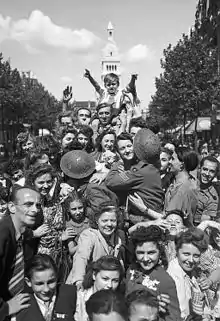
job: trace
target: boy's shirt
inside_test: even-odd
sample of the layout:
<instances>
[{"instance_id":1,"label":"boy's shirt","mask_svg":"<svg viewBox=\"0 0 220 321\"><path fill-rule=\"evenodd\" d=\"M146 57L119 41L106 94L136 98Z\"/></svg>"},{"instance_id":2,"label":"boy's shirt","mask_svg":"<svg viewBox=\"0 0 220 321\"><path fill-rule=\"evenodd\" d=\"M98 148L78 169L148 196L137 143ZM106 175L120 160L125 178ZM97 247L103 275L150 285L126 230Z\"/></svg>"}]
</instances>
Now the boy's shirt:
<instances>
[{"instance_id":1,"label":"boy's shirt","mask_svg":"<svg viewBox=\"0 0 220 321\"><path fill-rule=\"evenodd\" d=\"M133 101L134 99L134 98L133 94L129 85L124 89L118 89L116 93L114 95L110 95L107 90L106 88L102 88L97 82L94 85L95 89L99 96L98 99L98 104L106 103L110 104L114 104L113 107L114 108L118 110L121 106L124 100L125 96L129 96L130 100Z\"/></svg>"}]
</instances>

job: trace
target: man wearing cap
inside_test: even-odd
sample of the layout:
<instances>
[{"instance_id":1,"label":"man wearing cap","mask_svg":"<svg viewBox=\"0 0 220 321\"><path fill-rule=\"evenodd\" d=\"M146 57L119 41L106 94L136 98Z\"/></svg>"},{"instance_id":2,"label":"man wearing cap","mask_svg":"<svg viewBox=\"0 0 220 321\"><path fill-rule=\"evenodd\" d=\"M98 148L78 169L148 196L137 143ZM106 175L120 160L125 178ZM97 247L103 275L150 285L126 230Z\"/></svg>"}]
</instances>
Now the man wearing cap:
<instances>
[{"instance_id":1,"label":"man wearing cap","mask_svg":"<svg viewBox=\"0 0 220 321\"><path fill-rule=\"evenodd\" d=\"M139 161L136 165L132 166L130 170L125 171L122 167L118 166L112 168L105 181L107 187L112 191L116 193L123 191L127 192L127 196L136 194L141 198L148 209L151 209L157 212L161 212L163 208L164 195L161 184L161 180L159 170L158 168L160 152L160 143L158 137L153 132L145 128L139 130L134 139L134 151ZM147 212L143 213L131 204L130 203L131 209L130 207L129 212L135 215L130 215L130 220L134 223L147 218L148 216Z\"/></svg>"},{"instance_id":2,"label":"man wearing cap","mask_svg":"<svg viewBox=\"0 0 220 321\"><path fill-rule=\"evenodd\" d=\"M96 172L96 168L95 161L92 156L84 151L80 150L76 150L66 153L62 158L60 164L61 169L65 175L65 183L74 188L81 196L85 197L88 203L87 208L88 212L87 215L93 215L94 212L98 210L101 203L107 201L111 200L114 205L118 204L117 196L111 191L103 184L90 183L91 179Z\"/></svg>"}]
</instances>

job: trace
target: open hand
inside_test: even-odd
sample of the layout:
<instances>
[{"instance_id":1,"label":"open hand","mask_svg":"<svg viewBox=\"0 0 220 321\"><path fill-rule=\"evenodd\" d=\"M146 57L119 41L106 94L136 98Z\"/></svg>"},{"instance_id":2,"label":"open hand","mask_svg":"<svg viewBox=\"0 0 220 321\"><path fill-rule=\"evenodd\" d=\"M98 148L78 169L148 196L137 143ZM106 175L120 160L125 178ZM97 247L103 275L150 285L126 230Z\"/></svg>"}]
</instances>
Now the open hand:
<instances>
[{"instance_id":1,"label":"open hand","mask_svg":"<svg viewBox=\"0 0 220 321\"><path fill-rule=\"evenodd\" d=\"M44 224L42 225L35 230L33 232L34 237L39 238L47 234L47 232L48 234L50 230L48 225L46 224Z\"/></svg>"},{"instance_id":2,"label":"open hand","mask_svg":"<svg viewBox=\"0 0 220 321\"><path fill-rule=\"evenodd\" d=\"M158 301L159 305L159 311L163 313L166 313L167 312L167 308L170 303L170 299L169 295L165 294L161 294L157 296Z\"/></svg>"},{"instance_id":3,"label":"open hand","mask_svg":"<svg viewBox=\"0 0 220 321\"><path fill-rule=\"evenodd\" d=\"M65 241L71 238L74 238L76 236L76 232L70 227L68 227L62 234L62 241Z\"/></svg>"},{"instance_id":4,"label":"open hand","mask_svg":"<svg viewBox=\"0 0 220 321\"><path fill-rule=\"evenodd\" d=\"M108 174L108 171L105 172L103 173L104 172L100 173L94 173L90 179L90 181L88 182L93 183L100 184L104 181Z\"/></svg>"},{"instance_id":5,"label":"open hand","mask_svg":"<svg viewBox=\"0 0 220 321\"><path fill-rule=\"evenodd\" d=\"M142 212L144 212L148 209L147 208L142 199L137 193L134 193L134 195L129 195L128 200L129 198L129 200L136 208Z\"/></svg>"},{"instance_id":6,"label":"open hand","mask_svg":"<svg viewBox=\"0 0 220 321\"><path fill-rule=\"evenodd\" d=\"M64 89L63 94L63 101L64 103L68 103L72 98L72 86L68 86Z\"/></svg>"},{"instance_id":7,"label":"open hand","mask_svg":"<svg viewBox=\"0 0 220 321\"><path fill-rule=\"evenodd\" d=\"M29 295L27 294L22 293L13 297L11 300L7 301L9 309L9 315L12 315L17 313L24 309L29 307L31 305L27 302L29 302Z\"/></svg>"},{"instance_id":8,"label":"open hand","mask_svg":"<svg viewBox=\"0 0 220 321\"><path fill-rule=\"evenodd\" d=\"M209 289L212 285L212 281L208 278L204 276L202 276L199 280L199 286L203 292L204 291L205 291Z\"/></svg>"}]
</instances>

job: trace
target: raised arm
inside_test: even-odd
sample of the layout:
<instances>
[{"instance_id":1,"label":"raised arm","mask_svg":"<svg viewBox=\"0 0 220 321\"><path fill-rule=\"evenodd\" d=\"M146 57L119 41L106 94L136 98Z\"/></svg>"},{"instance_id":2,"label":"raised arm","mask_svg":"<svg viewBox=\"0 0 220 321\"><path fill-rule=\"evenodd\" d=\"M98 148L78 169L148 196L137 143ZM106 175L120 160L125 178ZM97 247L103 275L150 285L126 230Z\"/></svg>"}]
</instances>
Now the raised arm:
<instances>
[{"instance_id":1,"label":"raised arm","mask_svg":"<svg viewBox=\"0 0 220 321\"><path fill-rule=\"evenodd\" d=\"M67 86L63 91L62 109L63 113L64 112L68 109L68 104L69 102L72 98L72 87Z\"/></svg>"},{"instance_id":2,"label":"raised arm","mask_svg":"<svg viewBox=\"0 0 220 321\"><path fill-rule=\"evenodd\" d=\"M97 93L101 96L103 92L103 90L96 80L92 77L90 71L87 69L85 69L84 77L89 79L90 83L93 85Z\"/></svg>"}]
</instances>

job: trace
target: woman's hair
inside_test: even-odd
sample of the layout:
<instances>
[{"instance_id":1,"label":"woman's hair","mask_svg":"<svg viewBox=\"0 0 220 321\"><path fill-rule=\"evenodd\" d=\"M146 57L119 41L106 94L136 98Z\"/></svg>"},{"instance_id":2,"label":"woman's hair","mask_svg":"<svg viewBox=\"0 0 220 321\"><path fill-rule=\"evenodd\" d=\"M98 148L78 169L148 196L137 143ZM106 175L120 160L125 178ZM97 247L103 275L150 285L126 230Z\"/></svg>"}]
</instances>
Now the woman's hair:
<instances>
[{"instance_id":1,"label":"woman's hair","mask_svg":"<svg viewBox=\"0 0 220 321\"><path fill-rule=\"evenodd\" d=\"M172 156L173 152L169 149L165 147L162 147L160 151L160 155L162 152L167 154L169 156L169 160Z\"/></svg>"},{"instance_id":2,"label":"woman's hair","mask_svg":"<svg viewBox=\"0 0 220 321\"><path fill-rule=\"evenodd\" d=\"M93 314L103 314L108 315L113 312L118 313L125 321L128 319L128 315L127 308L125 301L124 296L116 291L110 290L100 290L92 295L86 303L86 311L88 315L90 321L94 320L93 319Z\"/></svg>"},{"instance_id":3,"label":"woman's hair","mask_svg":"<svg viewBox=\"0 0 220 321\"><path fill-rule=\"evenodd\" d=\"M58 116L57 119L60 125L61 123L62 125L61 120L61 119L65 117L69 117L73 118L73 113L70 109L70 111L61 112Z\"/></svg>"},{"instance_id":4,"label":"woman's hair","mask_svg":"<svg viewBox=\"0 0 220 321\"><path fill-rule=\"evenodd\" d=\"M177 236L175 242L176 246L176 250L178 253L178 251L182 246L184 244L191 244L198 248L198 250L202 253L206 251L208 247L209 242L208 235L203 231L197 228L191 228L187 230L182 232L178 235Z\"/></svg>"},{"instance_id":5,"label":"woman's hair","mask_svg":"<svg viewBox=\"0 0 220 321\"><path fill-rule=\"evenodd\" d=\"M85 125L81 124L83 125L78 125L77 128L77 137L80 134L82 134L86 136L87 138L91 139L93 136L93 130L89 125Z\"/></svg>"},{"instance_id":6,"label":"woman's hair","mask_svg":"<svg viewBox=\"0 0 220 321\"><path fill-rule=\"evenodd\" d=\"M0 184L0 204L7 203L9 199L9 194L6 188L1 185L1 182Z\"/></svg>"},{"instance_id":7,"label":"woman's hair","mask_svg":"<svg viewBox=\"0 0 220 321\"><path fill-rule=\"evenodd\" d=\"M28 279L31 279L33 275L34 272L39 272L44 271L50 269L52 269L57 277L57 267L52 257L46 254L37 254L29 261L28 262L25 269L25 274Z\"/></svg>"},{"instance_id":8,"label":"woman's hair","mask_svg":"<svg viewBox=\"0 0 220 321\"><path fill-rule=\"evenodd\" d=\"M73 134L75 137L77 134L77 130L74 128L72 128L60 127L58 131L56 132L56 136L59 141L63 141L61 140L69 133Z\"/></svg>"},{"instance_id":9,"label":"woman's hair","mask_svg":"<svg viewBox=\"0 0 220 321\"><path fill-rule=\"evenodd\" d=\"M94 151L94 146L92 138L93 136L93 131L91 127L87 125L80 125L76 127L76 132L74 140L67 146L67 150L69 151L76 150L83 150L87 152L88 153L90 153ZM85 135L88 139L86 146L82 146L78 139L79 134L81 134Z\"/></svg>"},{"instance_id":10,"label":"woman's hair","mask_svg":"<svg viewBox=\"0 0 220 321\"><path fill-rule=\"evenodd\" d=\"M26 182L27 185L34 186L34 183L37 178L45 174L50 174L52 178L55 178L56 176L55 172L52 166L47 164L40 164L35 166L34 166L29 169L25 174Z\"/></svg>"},{"instance_id":11,"label":"woman's hair","mask_svg":"<svg viewBox=\"0 0 220 321\"><path fill-rule=\"evenodd\" d=\"M128 294L126 298L126 302L128 309L128 313L130 316L131 312L131 309L137 304L145 305L146 306L159 309L159 306L157 298L155 294L154 294L146 288L147 289L140 289L133 291L129 294Z\"/></svg>"},{"instance_id":12,"label":"woman's hair","mask_svg":"<svg viewBox=\"0 0 220 321\"><path fill-rule=\"evenodd\" d=\"M190 219L188 215L187 215L182 211L178 209L173 209L175 210L166 211L166 218L170 215L174 214L175 215L180 216L183 221L183 225L186 227L192 227L192 222L191 224Z\"/></svg>"},{"instance_id":13,"label":"woman's hair","mask_svg":"<svg viewBox=\"0 0 220 321\"><path fill-rule=\"evenodd\" d=\"M98 225L97 222L103 213L108 212L112 212L113 210L116 214L117 219L117 223L119 224L120 214L118 209L117 206L113 205L113 202L111 201L107 201L99 205L99 211L95 212L95 214L91 216L91 219L90 226L95 229L98 229Z\"/></svg>"},{"instance_id":14,"label":"woman's hair","mask_svg":"<svg viewBox=\"0 0 220 321\"><path fill-rule=\"evenodd\" d=\"M67 213L67 219L69 219L69 212L70 204L75 201L80 201L83 205L84 209L84 213L85 215L86 202L85 198L82 198L84 197L80 196L78 192L74 190L75 191L71 192L65 200L64 203L65 213Z\"/></svg>"},{"instance_id":15,"label":"woman's hair","mask_svg":"<svg viewBox=\"0 0 220 321\"><path fill-rule=\"evenodd\" d=\"M15 172L19 170L23 171L24 169L24 162L21 160L23 159L13 158L9 160L6 166L5 172L11 177L12 177Z\"/></svg>"},{"instance_id":16,"label":"woman's hair","mask_svg":"<svg viewBox=\"0 0 220 321\"><path fill-rule=\"evenodd\" d=\"M117 137L116 141L117 147L118 149L118 142L122 140L124 141L127 140L131 141L132 145L133 144L133 140L132 136L128 133L127 132L123 132L118 136Z\"/></svg>"},{"instance_id":17,"label":"woman's hair","mask_svg":"<svg viewBox=\"0 0 220 321\"><path fill-rule=\"evenodd\" d=\"M16 139L18 144L24 144L29 140L33 140L31 141L35 142L35 136L34 136L28 132L22 132L18 134Z\"/></svg>"},{"instance_id":18,"label":"woman's hair","mask_svg":"<svg viewBox=\"0 0 220 321\"><path fill-rule=\"evenodd\" d=\"M120 282L122 280L124 272L122 266L120 262L116 257L109 255L105 256L103 256L100 258L95 262L88 266L87 271L87 272L84 277L83 283L83 287L84 289L88 289L92 287L94 283L93 276L93 275L97 275L100 271L118 271L119 273Z\"/></svg>"},{"instance_id":19,"label":"woman's hair","mask_svg":"<svg viewBox=\"0 0 220 321\"><path fill-rule=\"evenodd\" d=\"M131 129L133 127L147 128L147 126L146 121L141 117L137 117L139 118L132 118L129 125L129 133Z\"/></svg>"},{"instance_id":20,"label":"woman's hair","mask_svg":"<svg viewBox=\"0 0 220 321\"><path fill-rule=\"evenodd\" d=\"M197 154L196 152L191 150L187 147L182 146L175 149L175 151L179 160L180 161L184 163L185 170L188 172L195 170L199 163L199 159Z\"/></svg>"},{"instance_id":21,"label":"woman's hair","mask_svg":"<svg viewBox=\"0 0 220 321\"><path fill-rule=\"evenodd\" d=\"M117 139L115 131L111 130L105 130L96 138L96 142L95 146L97 151L100 152L102 151L102 148L101 143L103 138L107 135L113 135L114 137L114 142L113 151L117 150L116 149L116 139Z\"/></svg>"},{"instance_id":22,"label":"woman's hair","mask_svg":"<svg viewBox=\"0 0 220 321\"><path fill-rule=\"evenodd\" d=\"M27 170L31 167L29 166L31 166L35 165L37 161L41 159L44 155L46 155L44 151L43 151L33 150L35 151L30 151L27 155L24 162L24 169Z\"/></svg>"},{"instance_id":23,"label":"woman's hair","mask_svg":"<svg viewBox=\"0 0 220 321\"><path fill-rule=\"evenodd\" d=\"M165 251L164 244L166 241L166 235L164 231L156 225L152 225L147 227L142 226L136 229L130 236L131 239L134 247L134 259L135 257L135 251L137 247L138 246L142 246L144 243L149 242L153 242L157 247L160 253L160 257L162 264L166 269L168 264L168 263Z\"/></svg>"},{"instance_id":24,"label":"woman's hair","mask_svg":"<svg viewBox=\"0 0 220 321\"><path fill-rule=\"evenodd\" d=\"M220 233L219 229L215 228L209 228L209 244L215 249L219 249L216 243L215 239L218 234L220 234Z\"/></svg>"}]
</instances>

